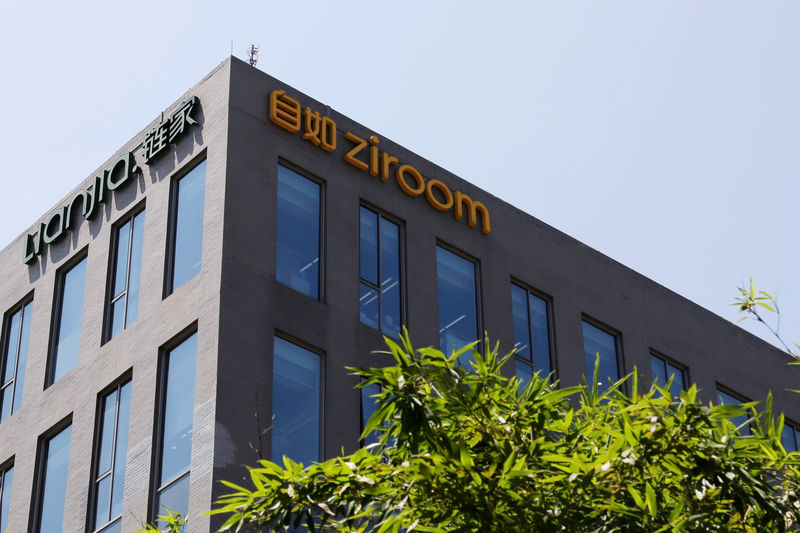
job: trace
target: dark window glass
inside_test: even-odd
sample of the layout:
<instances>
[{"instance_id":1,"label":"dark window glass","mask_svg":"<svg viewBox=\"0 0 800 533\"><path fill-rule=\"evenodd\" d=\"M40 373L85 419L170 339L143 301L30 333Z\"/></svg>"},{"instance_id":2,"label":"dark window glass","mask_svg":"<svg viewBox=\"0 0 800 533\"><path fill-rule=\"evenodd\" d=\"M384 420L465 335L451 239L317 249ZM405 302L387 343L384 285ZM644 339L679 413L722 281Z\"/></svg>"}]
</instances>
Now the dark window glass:
<instances>
[{"instance_id":1,"label":"dark window glass","mask_svg":"<svg viewBox=\"0 0 800 533\"><path fill-rule=\"evenodd\" d=\"M513 321L517 376L521 381L526 382L531 378L533 372L539 372L541 376L548 376L552 370L551 363L548 318L548 306L547 301L535 295L519 285L511 284Z\"/></svg>"},{"instance_id":2,"label":"dark window glass","mask_svg":"<svg viewBox=\"0 0 800 533\"><path fill-rule=\"evenodd\" d=\"M23 386L28 348L32 307L32 302L29 301L7 319L6 324L7 332L5 337L6 341L6 346L2 368L2 379L0 379L0 423L21 407Z\"/></svg>"},{"instance_id":3,"label":"dark window glass","mask_svg":"<svg viewBox=\"0 0 800 533\"><path fill-rule=\"evenodd\" d=\"M380 388L378 384L371 384L361 388L361 425L362 433L368 421L375 412L379 402L375 396L380 392ZM362 444L366 446L377 443L380 437L380 433L376 431L371 431L364 439Z\"/></svg>"},{"instance_id":4,"label":"dark window glass","mask_svg":"<svg viewBox=\"0 0 800 533\"><path fill-rule=\"evenodd\" d=\"M401 326L400 238L400 226L368 208L361 206L360 212L360 321L391 336L398 337Z\"/></svg>"},{"instance_id":5,"label":"dark window glass","mask_svg":"<svg viewBox=\"0 0 800 533\"><path fill-rule=\"evenodd\" d=\"M457 349L478 339L478 327L476 269L476 264L440 246L436 246L439 312L439 324L440 346L441 350L448 354ZM461 362L469 368L468 363L471 359L471 355L464 354L461 358Z\"/></svg>"},{"instance_id":6,"label":"dark window glass","mask_svg":"<svg viewBox=\"0 0 800 533\"><path fill-rule=\"evenodd\" d=\"M86 270L86 257L69 270L59 276L59 284L60 296L58 300L58 310L55 323L56 331L52 352L51 371L51 383L57 380L77 365L78 359L83 307Z\"/></svg>"},{"instance_id":7,"label":"dark window glass","mask_svg":"<svg viewBox=\"0 0 800 533\"><path fill-rule=\"evenodd\" d=\"M746 400L742 400L736 397L731 394L717 388L717 402L721 405L738 405L742 403L746 403ZM742 426L739 431L743 435L750 435L750 429L748 425L741 425L746 423L749 418L748 414L744 414L739 416L731 418L730 420L735 426Z\"/></svg>"},{"instance_id":8,"label":"dark window glass","mask_svg":"<svg viewBox=\"0 0 800 533\"><path fill-rule=\"evenodd\" d=\"M158 463L157 493L155 499L155 515L164 514L166 508L186 516L188 509L189 481L193 422L193 412L197 337L195 333L167 353L162 388L161 413L161 427L157 459Z\"/></svg>"},{"instance_id":9,"label":"dark window glass","mask_svg":"<svg viewBox=\"0 0 800 533\"><path fill-rule=\"evenodd\" d=\"M39 498L34 531L46 533L62 531L62 525L66 495L69 453L71 434L71 426L68 426L55 435L44 441L42 452L40 468L41 473L38 490Z\"/></svg>"},{"instance_id":10,"label":"dark window glass","mask_svg":"<svg viewBox=\"0 0 800 533\"><path fill-rule=\"evenodd\" d=\"M658 385L664 387L671 377L672 381L670 388L670 393L671 397L676 398L680 396L680 393L686 385L685 378L683 370L660 356L650 354L651 370L653 381Z\"/></svg>"},{"instance_id":11,"label":"dark window glass","mask_svg":"<svg viewBox=\"0 0 800 533\"><path fill-rule=\"evenodd\" d=\"M280 463L284 454L297 462L309 464L320 459L320 445L321 369L320 356L283 339L276 336L274 344L273 383L273 426L271 434L271 459Z\"/></svg>"},{"instance_id":12,"label":"dark window glass","mask_svg":"<svg viewBox=\"0 0 800 533\"><path fill-rule=\"evenodd\" d=\"M312 298L319 299L320 247L320 185L283 166L278 166L278 176L276 276L278 281Z\"/></svg>"},{"instance_id":13,"label":"dark window glass","mask_svg":"<svg viewBox=\"0 0 800 533\"><path fill-rule=\"evenodd\" d=\"M119 385L101 400L100 424L96 449L96 472L94 486L94 530L121 520L123 490L125 475L125 460L127 447L130 405L131 381Z\"/></svg>"},{"instance_id":14,"label":"dark window glass","mask_svg":"<svg viewBox=\"0 0 800 533\"><path fill-rule=\"evenodd\" d=\"M782 431L782 442L783 446L787 452L793 452L800 451L800 447L798 445L798 440L800 437L800 433L795 427L790 424L785 422Z\"/></svg>"},{"instance_id":15,"label":"dark window glass","mask_svg":"<svg viewBox=\"0 0 800 533\"><path fill-rule=\"evenodd\" d=\"M0 471L0 532L6 532L7 528L9 508L13 476L13 466L9 466L4 470Z\"/></svg>"},{"instance_id":16,"label":"dark window glass","mask_svg":"<svg viewBox=\"0 0 800 533\"><path fill-rule=\"evenodd\" d=\"M617 340L615 336L587 322L582 322L583 331L586 373L587 379L591 385L596 359L599 355L598 385L600 394L605 392L613 382L619 379L619 374L617 354Z\"/></svg>"},{"instance_id":17,"label":"dark window glass","mask_svg":"<svg viewBox=\"0 0 800 533\"><path fill-rule=\"evenodd\" d=\"M116 249L112 277L112 288L108 305L109 312L108 339L112 338L134 321L137 316L139 296L144 224L145 212L141 211L117 228L115 242Z\"/></svg>"},{"instance_id":18,"label":"dark window glass","mask_svg":"<svg viewBox=\"0 0 800 533\"><path fill-rule=\"evenodd\" d=\"M207 162L203 161L177 182L175 189L176 198L175 205L176 210L173 221L172 246L172 261L169 279L170 280L169 293L173 292L182 286L197 274L201 268L204 203L204 194Z\"/></svg>"}]
</instances>

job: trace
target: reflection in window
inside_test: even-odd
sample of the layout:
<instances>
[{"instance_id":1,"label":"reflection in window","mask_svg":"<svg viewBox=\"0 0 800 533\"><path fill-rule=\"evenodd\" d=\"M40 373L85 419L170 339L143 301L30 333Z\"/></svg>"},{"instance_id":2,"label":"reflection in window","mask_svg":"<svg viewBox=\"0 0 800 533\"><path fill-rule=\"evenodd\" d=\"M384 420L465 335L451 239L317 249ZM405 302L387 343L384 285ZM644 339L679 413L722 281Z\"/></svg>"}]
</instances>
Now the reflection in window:
<instances>
[{"instance_id":1,"label":"reflection in window","mask_svg":"<svg viewBox=\"0 0 800 533\"><path fill-rule=\"evenodd\" d=\"M595 361L599 356L598 387L601 394L607 390L613 382L619 379L617 340L615 336L595 326L584 321L582 325L583 332L586 374L588 382L592 385L592 376L594 375Z\"/></svg>"},{"instance_id":2,"label":"reflection in window","mask_svg":"<svg viewBox=\"0 0 800 533\"><path fill-rule=\"evenodd\" d=\"M530 380L534 372L539 372L540 376L545 377L551 373L551 359L548 320L548 302L520 286L512 283L511 287L513 324L516 359L516 376L524 383Z\"/></svg>"},{"instance_id":3,"label":"reflection in window","mask_svg":"<svg viewBox=\"0 0 800 533\"><path fill-rule=\"evenodd\" d=\"M398 337L401 326L400 242L400 226L372 210L362 206L360 212L360 321L390 336Z\"/></svg>"},{"instance_id":4,"label":"reflection in window","mask_svg":"<svg viewBox=\"0 0 800 533\"><path fill-rule=\"evenodd\" d=\"M101 530L105 532L118 531L121 526L122 503L125 474L125 462L127 446L130 408L131 381L119 385L102 399L101 404L98 439L95 445L95 477L93 494L94 498L93 506L94 512L93 530Z\"/></svg>"},{"instance_id":5,"label":"reflection in window","mask_svg":"<svg viewBox=\"0 0 800 533\"><path fill-rule=\"evenodd\" d=\"M183 516L187 515L189 499L189 484L191 456L196 351L198 334L194 333L179 345L168 352L164 364L165 369L162 384L160 440L157 458L158 464L157 489L155 500L154 515L164 514L164 508L178 512Z\"/></svg>"},{"instance_id":6,"label":"reflection in window","mask_svg":"<svg viewBox=\"0 0 800 533\"><path fill-rule=\"evenodd\" d=\"M60 274L58 279L59 293L57 301L58 309L54 323L56 333L51 351L50 373L51 377L48 383L53 383L77 365L78 360L81 325L83 312L84 289L86 273L86 257L73 266L69 271Z\"/></svg>"},{"instance_id":7,"label":"reflection in window","mask_svg":"<svg viewBox=\"0 0 800 533\"><path fill-rule=\"evenodd\" d=\"M320 185L283 166L278 166L278 175L276 277L278 281L314 299L319 299L320 247Z\"/></svg>"},{"instance_id":8,"label":"reflection in window","mask_svg":"<svg viewBox=\"0 0 800 533\"><path fill-rule=\"evenodd\" d=\"M13 476L13 464L0 471L0 532L4 532L7 531L8 516Z\"/></svg>"},{"instance_id":9,"label":"reflection in window","mask_svg":"<svg viewBox=\"0 0 800 533\"><path fill-rule=\"evenodd\" d=\"M478 339L478 328L476 268L476 264L440 246L437 246L437 272L438 288L440 349L447 354L452 353L453 349L457 349ZM471 354L462 354L460 361L467 368L471 368L468 363L471 359Z\"/></svg>"},{"instance_id":10,"label":"reflection in window","mask_svg":"<svg viewBox=\"0 0 800 533\"><path fill-rule=\"evenodd\" d=\"M280 464L283 456L287 456L294 461L309 464L320 459L320 449L321 365L319 355L278 337L274 338L273 379L273 426L271 434L271 458Z\"/></svg>"},{"instance_id":11,"label":"reflection in window","mask_svg":"<svg viewBox=\"0 0 800 533\"><path fill-rule=\"evenodd\" d=\"M650 359L652 380L659 386L664 387L671 378L670 395L673 399L680 397L680 392L686 388L686 382L683 370L671 362L660 356L650 353Z\"/></svg>"},{"instance_id":12,"label":"reflection in window","mask_svg":"<svg viewBox=\"0 0 800 533\"><path fill-rule=\"evenodd\" d=\"M2 364L2 376L0 376L0 422L4 421L21 407L23 387L30 329L32 304L30 300L6 319L6 333L5 337L6 347Z\"/></svg>"},{"instance_id":13,"label":"reflection in window","mask_svg":"<svg viewBox=\"0 0 800 533\"><path fill-rule=\"evenodd\" d=\"M361 426L362 434L367 423L375 412L378 406L378 400L375 396L380 392L380 386L374 383L369 385L365 386L360 389L361 395ZM376 431L372 431L362 440L362 445L365 446L378 443L380 438L380 433Z\"/></svg>"},{"instance_id":14,"label":"reflection in window","mask_svg":"<svg viewBox=\"0 0 800 533\"><path fill-rule=\"evenodd\" d=\"M71 425L61 430L56 434L43 442L39 468L37 508L34 531L38 533L46 533L62 531L62 524L65 506L71 431Z\"/></svg>"},{"instance_id":15,"label":"reflection in window","mask_svg":"<svg viewBox=\"0 0 800 533\"><path fill-rule=\"evenodd\" d=\"M175 210L171 238L171 263L168 278L169 282L168 295L182 286L200 272L202 255L202 245L206 167L206 160L195 167L187 174L178 180L174 187L173 193L176 197L174 205Z\"/></svg>"},{"instance_id":16,"label":"reflection in window","mask_svg":"<svg viewBox=\"0 0 800 533\"><path fill-rule=\"evenodd\" d=\"M717 403L720 405L738 405L742 403L747 403L748 400L744 400L736 397L729 393L717 388ZM750 435L750 428L746 423L750 417L746 414L744 414L728 419L736 426L742 426L738 431L743 435Z\"/></svg>"},{"instance_id":17,"label":"reflection in window","mask_svg":"<svg viewBox=\"0 0 800 533\"><path fill-rule=\"evenodd\" d=\"M145 213L141 211L116 229L115 244L115 257L113 268L110 299L108 303L109 321L107 338L111 339L130 324L136 320L138 308Z\"/></svg>"}]
</instances>

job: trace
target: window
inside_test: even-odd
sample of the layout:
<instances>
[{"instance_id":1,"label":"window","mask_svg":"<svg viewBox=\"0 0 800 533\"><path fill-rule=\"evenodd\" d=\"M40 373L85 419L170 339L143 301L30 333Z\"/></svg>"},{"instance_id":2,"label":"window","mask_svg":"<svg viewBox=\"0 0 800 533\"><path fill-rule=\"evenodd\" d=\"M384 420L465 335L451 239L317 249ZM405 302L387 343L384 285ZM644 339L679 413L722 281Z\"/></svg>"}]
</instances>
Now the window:
<instances>
[{"instance_id":1,"label":"window","mask_svg":"<svg viewBox=\"0 0 800 533\"><path fill-rule=\"evenodd\" d=\"M380 386L374 383L360 388L361 398L361 427L362 433L371 417L375 412L378 406L378 400L375 396L380 392ZM362 440L362 445L365 446L378 443L380 438L380 433L377 431L372 431Z\"/></svg>"},{"instance_id":2,"label":"window","mask_svg":"<svg viewBox=\"0 0 800 533\"><path fill-rule=\"evenodd\" d=\"M788 452L793 452L800 451L800 432L794 424L785 421L782 431L782 442L784 449Z\"/></svg>"},{"instance_id":3,"label":"window","mask_svg":"<svg viewBox=\"0 0 800 533\"><path fill-rule=\"evenodd\" d=\"M162 365L161 389L157 461L156 490L154 501L153 516L163 514L166 508L178 512L183 516L187 515L189 499L189 485L192 441L196 351L197 347L197 334L195 333L167 352Z\"/></svg>"},{"instance_id":4,"label":"window","mask_svg":"<svg viewBox=\"0 0 800 533\"><path fill-rule=\"evenodd\" d=\"M43 441L39 459L36 506L35 518L33 531L37 533L42 532L46 533L62 531L62 524L65 506L71 434L71 425L67 425L56 433Z\"/></svg>"},{"instance_id":5,"label":"window","mask_svg":"<svg viewBox=\"0 0 800 533\"><path fill-rule=\"evenodd\" d=\"M439 313L439 325L440 349L449 355L453 349L457 349L478 339L479 326L478 322L477 277L475 263L440 246L436 246ZM463 354L460 361L466 366L472 355Z\"/></svg>"},{"instance_id":6,"label":"window","mask_svg":"<svg viewBox=\"0 0 800 533\"><path fill-rule=\"evenodd\" d=\"M321 440L321 363L319 355L279 337L274 337L273 384L273 426L271 434L271 459L279 463L284 455L289 457L294 461L309 464L320 459Z\"/></svg>"},{"instance_id":7,"label":"window","mask_svg":"<svg viewBox=\"0 0 800 533\"><path fill-rule=\"evenodd\" d=\"M619 379L618 352L618 345L616 336L603 330L585 321L582 324L584 344L584 348L587 379L591 386L596 360L599 356L598 387L601 394L607 390L613 382Z\"/></svg>"},{"instance_id":8,"label":"window","mask_svg":"<svg viewBox=\"0 0 800 533\"><path fill-rule=\"evenodd\" d=\"M131 217L116 229L113 246L115 251L111 277L111 287L108 305L107 340L112 338L136 320L138 308L145 213L143 210Z\"/></svg>"},{"instance_id":9,"label":"window","mask_svg":"<svg viewBox=\"0 0 800 533\"><path fill-rule=\"evenodd\" d=\"M205 184L206 172L206 162L202 161L173 185L173 209L170 244L167 280L167 289L166 294L170 294L182 286L200 272L201 267Z\"/></svg>"},{"instance_id":10,"label":"window","mask_svg":"<svg viewBox=\"0 0 800 533\"><path fill-rule=\"evenodd\" d=\"M13 474L13 463L0 471L0 532L7 532L7 527Z\"/></svg>"},{"instance_id":11,"label":"window","mask_svg":"<svg viewBox=\"0 0 800 533\"><path fill-rule=\"evenodd\" d=\"M721 389L722 388L717 387L717 403L720 405L738 405L742 403L746 403L750 401L743 398ZM750 428L746 423L749 418L748 413L731 418L730 421L737 426L742 426L739 431L743 435L750 435Z\"/></svg>"},{"instance_id":12,"label":"window","mask_svg":"<svg viewBox=\"0 0 800 533\"><path fill-rule=\"evenodd\" d=\"M57 310L53 324L54 337L52 342L48 384L52 384L77 365L79 351L87 260L84 256L80 261L65 272L58 274L58 281L57 300L54 306Z\"/></svg>"},{"instance_id":13,"label":"window","mask_svg":"<svg viewBox=\"0 0 800 533\"><path fill-rule=\"evenodd\" d=\"M400 226L367 207L360 206L360 316L361 322L391 336L398 337L402 322L401 314L400 239Z\"/></svg>"},{"instance_id":14,"label":"window","mask_svg":"<svg viewBox=\"0 0 800 533\"><path fill-rule=\"evenodd\" d=\"M680 392L686 388L687 384L683 367L662 356L651 353L650 356L651 372L654 383L660 386L664 387L669 380L672 379L672 383L670 387L670 397L675 398L680 396Z\"/></svg>"},{"instance_id":15,"label":"window","mask_svg":"<svg viewBox=\"0 0 800 533\"><path fill-rule=\"evenodd\" d=\"M118 385L101 399L99 413L99 424L95 448L95 469L92 507L94 512L92 530L104 533L119 533L121 529L121 518L127 444L130 408L131 380Z\"/></svg>"},{"instance_id":16,"label":"window","mask_svg":"<svg viewBox=\"0 0 800 533\"><path fill-rule=\"evenodd\" d=\"M314 299L320 299L320 207L321 185L283 166L278 166L278 173L276 278L280 282Z\"/></svg>"},{"instance_id":17,"label":"window","mask_svg":"<svg viewBox=\"0 0 800 533\"><path fill-rule=\"evenodd\" d=\"M5 351L2 363L2 375L0 381L0 422L4 421L21 407L22 395L28 347L32 308L32 301L29 301L6 317Z\"/></svg>"},{"instance_id":18,"label":"window","mask_svg":"<svg viewBox=\"0 0 800 533\"><path fill-rule=\"evenodd\" d=\"M542 377L548 376L552 370L551 363L551 355L549 335L548 302L519 285L512 283L511 288L513 326L516 355L516 377L525 383L530 380L534 372L539 372Z\"/></svg>"}]
</instances>

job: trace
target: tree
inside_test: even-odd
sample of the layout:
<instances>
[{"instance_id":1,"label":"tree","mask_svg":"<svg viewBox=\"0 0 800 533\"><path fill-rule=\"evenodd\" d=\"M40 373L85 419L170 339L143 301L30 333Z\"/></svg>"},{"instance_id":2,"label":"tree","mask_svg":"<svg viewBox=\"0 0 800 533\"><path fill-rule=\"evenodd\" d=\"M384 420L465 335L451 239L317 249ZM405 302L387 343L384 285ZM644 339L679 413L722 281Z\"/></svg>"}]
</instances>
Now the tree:
<instances>
[{"instance_id":1,"label":"tree","mask_svg":"<svg viewBox=\"0 0 800 533\"><path fill-rule=\"evenodd\" d=\"M741 322L748 319L752 319L764 325L772 334L781 345L786 352L796 358L800 357L800 344L794 342L794 348L790 348L780 334L780 311L777 300L777 291L771 293L761 290L756 290L752 277L749 284L749 288L741 287L737 287L739 294L731 305L738 306L738 312L744 315L738 322ZM775 316L774 325L762 317L763 309Z\"/></svg>"},{"instance_id":2,"label":"tree","mask_svg":"<svg viewBox=\"0 0 800 533\"><path fill-rule=\"evenodd\" d=\"M635 371L600 395L597 385L556 389L546 377L534 376L527 384L501 374L512 355L499 356L496 346L480 353L473 344L449 356L429 347L414 351L406 334L400 344L385 340L396 363L386 368L351 369L362 378L361 386L378 384L377 409L364 430L364 436L375 430L381 434L378 445L307 466L284 457L282 466L265 460L249 470L252 487L224 483L233 491L219 500L213 512L227 515L222 531L307 526L310 530L363 531L446 531L465 532L508 531L788 531L800 523L800 462L797 454L786 452L780 444L782 416L773 417L770 397L760 413L753 402L740 406L700 405L695 386L670 399L668 387L650 386L640 392ZM748 413L750 434L744 437L729 419ZM459 354L471 352L472 362L469 371L458 364Z\"/></svg>"}]
</instances>

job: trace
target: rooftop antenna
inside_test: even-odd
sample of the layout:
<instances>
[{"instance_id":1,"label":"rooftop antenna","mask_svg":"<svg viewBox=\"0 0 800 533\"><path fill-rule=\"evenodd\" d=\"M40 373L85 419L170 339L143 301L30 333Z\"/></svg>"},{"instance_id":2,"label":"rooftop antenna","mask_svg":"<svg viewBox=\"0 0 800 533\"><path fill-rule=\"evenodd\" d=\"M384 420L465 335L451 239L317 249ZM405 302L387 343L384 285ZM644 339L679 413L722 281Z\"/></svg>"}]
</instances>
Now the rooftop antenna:
<instances>
[{"instance_id":1,"label":"rooftop antenna","mask_svg":"<svg viewBox=\"0 0 800 533\"><path fill-rule=\"evenodd\" d=\"M253 44L248 48L247 52L249 59L249 64L254 67L257 65L259 46L254 44Z\"/></svg>"}]
</instances>

